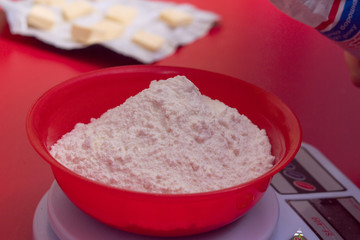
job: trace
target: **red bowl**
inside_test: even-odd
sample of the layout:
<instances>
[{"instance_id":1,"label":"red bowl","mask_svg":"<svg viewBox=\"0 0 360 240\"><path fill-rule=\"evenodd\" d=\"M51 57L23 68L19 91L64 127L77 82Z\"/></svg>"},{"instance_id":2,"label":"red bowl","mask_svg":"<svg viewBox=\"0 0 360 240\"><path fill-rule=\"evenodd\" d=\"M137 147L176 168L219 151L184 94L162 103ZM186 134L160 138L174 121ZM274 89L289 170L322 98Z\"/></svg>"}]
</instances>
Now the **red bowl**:
<instances>
[{"instance_id":1,"label":"red bowl","mask_svg":"<svg viewBox=\"0 0 360 240\"><path fill-rule=\"evenodd\" d=\"M54 87L41 96L33 106L28 115L26 128L29 140L35 149L50 165L56 180L64 192L72 202L85 212L104 223L123 230L140 234L158 236L182 236L206 232L223 226L241 217L258 202L268 187L272 177L287 165L297 153L301 143L301 129L298 120L291 110L278 98L272 94L251 84L232 77L207 71L187 68L156 66L126 66L105 69L83 74L62 83ZM272 153L275 157L275 166L268 172L250 182L217 191L187 194L156 194L131 191L114 188L85 178L60 165L49 153L50 146L56 142L63 134L72 130L75 124L79 122L88 123L91 118L98 117L107 110L117 106L133 95L148 87L151 80L166 79L177 75L185 75L197 86L204 95L220 100L229 106L237 108L239 112L246 115L254 123L267 131L272 147Z\"/></svg>"}]
</instances>

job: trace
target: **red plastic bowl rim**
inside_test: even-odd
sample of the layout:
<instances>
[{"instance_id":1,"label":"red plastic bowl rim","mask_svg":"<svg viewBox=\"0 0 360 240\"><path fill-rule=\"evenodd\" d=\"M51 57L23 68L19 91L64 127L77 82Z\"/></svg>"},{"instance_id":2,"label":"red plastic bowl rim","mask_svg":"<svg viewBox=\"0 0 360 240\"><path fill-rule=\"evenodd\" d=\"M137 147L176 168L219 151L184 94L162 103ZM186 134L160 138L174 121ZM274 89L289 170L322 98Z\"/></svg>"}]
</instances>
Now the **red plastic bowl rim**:
<instances>
[{"instance_id":1,"label":"red plastic bowl rim","mask_svg":"<svg viewBox=\"0 0 360 240\"><path fill-rule=\"evenodd\" d=\"M56 85L45 92L33 103L27 115L26 122L26 133L31 144L37 153L53 167L57 168L83 180L108 189L109 190L115 190L143 196L160 197L182 197L186 198L191 197L203 197L211 195L215 195L221 193L236 191L240 189L244 189L250 187L256 183L268 180L270 181L274 175L282 170L294 158L301 146L302 134L300 122L294 113L283 101L273 94L255 85L236 78L231 76L204 70L186 67L161 66L145 65L131 65L127 66L113 67L95 70L80 74ZM41 102L45 101L47 97L58 89L75 82L84 80L90 76L99 75L103 74L104 72L109 73L113 71L117 73L129 72L134 73L140 70L143 71L153 71L154 69L163 70L167 70L173 72L183 72L188 70L213 74L240 81L244 84L250 85L277 100L279 104L291 114L295 121L294 127L296 127L298 135L292 136L297 143L294 148L290 149L288 154L281 159L275 164L273 168L264 174L250 181L226 188L207 192L187 193L167 194L143 192L117 188L89 179L70 170L61 164L51 156L45 145L41 142L37 136L36 131L32 124L34 120L34 113Z\"/></svg>"}]
</instances>

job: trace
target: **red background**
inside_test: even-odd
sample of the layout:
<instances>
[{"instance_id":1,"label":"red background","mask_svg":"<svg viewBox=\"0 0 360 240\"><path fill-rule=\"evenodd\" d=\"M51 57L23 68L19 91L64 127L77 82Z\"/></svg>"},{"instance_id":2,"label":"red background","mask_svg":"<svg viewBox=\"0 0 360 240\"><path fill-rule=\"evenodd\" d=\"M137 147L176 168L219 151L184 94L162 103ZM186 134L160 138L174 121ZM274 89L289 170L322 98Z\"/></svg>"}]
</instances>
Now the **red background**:
<instances>
[{"instance_id":1,"label":"red background","mask_svg":"<svg viewBox=\"0 0 360 240\"><path fill-rule=\"evenodd\" d=\"M343 50L335 44L318 33L313 29L291 19L279 11L266 0L230 0L226 1L208 0L188 0L200 8L218 13L221 17L221 22L205 37L187 46L181 48L173 55L154 64L200 68L234 76L257 85L279 96L297 115L303 128L303 140L317 148L359 187L360 181L360 89L353 86L343 57ZM53 178L50 168L35 152L28 142L25 131L25 119L30 106L42 93L56 84L81 73L100 68L140 63L133 60L114 53L99 46L90 47L86 49L70 51L60 50L32 38L13 35L9 32L4 13L0 11L0 192L0 239L32 239L32 218L37 204L52 182ZM186 2L179 0L175 2Z\"/></svg>"}]
</instances>

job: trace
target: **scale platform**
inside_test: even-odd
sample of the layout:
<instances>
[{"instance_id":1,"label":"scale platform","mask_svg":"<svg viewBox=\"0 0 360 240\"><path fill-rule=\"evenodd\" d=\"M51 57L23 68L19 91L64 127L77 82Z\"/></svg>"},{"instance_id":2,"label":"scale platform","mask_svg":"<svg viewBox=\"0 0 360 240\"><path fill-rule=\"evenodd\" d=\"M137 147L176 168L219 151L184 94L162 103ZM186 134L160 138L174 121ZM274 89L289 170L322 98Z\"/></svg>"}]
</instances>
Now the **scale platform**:
<instances>
[{"instance_id":1,"label":"scale platform","mask_svg":"<svg viewBox=\"0 0 360 240\"><path fill-rule=\"evenodd\" d=\"M165 240L175 239L180 240L216 240L225 239L229 240L254 239L262 240L289 239L300 229L306 239L356 239L360 234L360 190L350 181L328 160L315 148L304 142L299 152L290 164L273 178L271 185L260 201L244 216L229 225L207 233L179 238L161 238ZM120 239L151 240L159 238L138 235L115 229L96 220L86 214L76 207L65 195L55 181L38 204L33 221L33 232L34 240L65 240L84 239L88 240L103 239L111 240Z\"/></svg>"}]
</instances>

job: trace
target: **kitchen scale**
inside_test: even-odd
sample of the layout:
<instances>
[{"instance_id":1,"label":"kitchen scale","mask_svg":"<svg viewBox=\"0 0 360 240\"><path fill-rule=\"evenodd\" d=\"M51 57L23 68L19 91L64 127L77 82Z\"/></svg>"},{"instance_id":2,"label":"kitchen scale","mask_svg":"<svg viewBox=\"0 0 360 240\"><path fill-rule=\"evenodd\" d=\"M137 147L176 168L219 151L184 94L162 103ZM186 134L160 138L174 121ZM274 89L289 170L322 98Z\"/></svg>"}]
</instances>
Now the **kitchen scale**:
<instances>
[{"instance_id":1,"label":"kitchen scale","mask_svg":"<svg viewBox=\"0 0 360 240\"><path fill-rule=\"evenodd\" d=\"M244 216L229 225L213 231L202 234L192 236L172 238L160 238L166 240L174 239L189 240L218 240L222 239L231 240L251 239L266 240L291 239L297 231L301 231L307 240L318 239L357 239L360 235L360 190L327 159L315 148L309 144L303 143L298 153L291 163L273 178L270 186L260 201ZM117 239L126 240L130 239L141 240L147 240L160 239L156 237L151 237L134 234L115 229L96 220L84 213L71 202L62 191L55 181L40 201L36 209L33 221L33 232L34 240L69 240L82 239L91 240L100 239L113 240Z\"/></svg>"}]
</instances>

